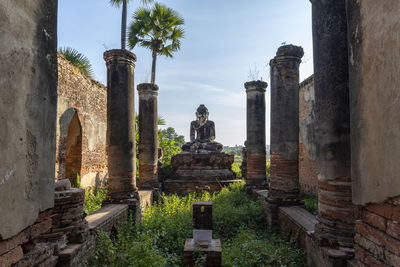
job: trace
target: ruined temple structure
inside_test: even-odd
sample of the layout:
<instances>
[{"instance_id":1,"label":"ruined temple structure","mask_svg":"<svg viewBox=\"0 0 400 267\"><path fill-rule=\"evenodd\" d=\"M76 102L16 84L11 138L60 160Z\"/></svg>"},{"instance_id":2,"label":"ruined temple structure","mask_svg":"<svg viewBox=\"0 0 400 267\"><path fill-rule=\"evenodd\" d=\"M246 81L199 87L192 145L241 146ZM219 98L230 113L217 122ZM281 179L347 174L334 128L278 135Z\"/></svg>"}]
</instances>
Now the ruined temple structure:
<instances>
[{"instance_id":1,"label":"ruined temple structure","mask_svg":"<svg viewBox=\"0 0 400 267\"><path fill-rule=\"evenodd\" d=\"M107 103L107 91L105 86L100 83L89 78L66 60L62 54L57 54L58 65L57 110L56 139L56 154L55 177L56 180L70 179L72 183L76 183L79 177L81 186L85 187L92 186L92 187L105 185L108 175L106 145L107 111L106 107Z\"/></svg>"},{"instance_id":2,"label":"ruined temple structure","mask_svg":"<svg viewBox=\"0 0 400 267\"><path fill-rule=\"evenodd\" d=\"M400 121L399 117L400 103L400 37L400 0L311 0L312 16L314 75L299 84L299 65L303 54L300 46L290 45L281 46L271 62L271 176L268 182L265 173L265 93L268 84L259 80L245 83L247 102L247 130L245 178L248 191L263 202L269 226L289 237L296 238L306 255L309 267L360 267L373 266L400 267ZM152 191L164 189L157 179L157 156L156 123L158 85L143 84L138 87L141 118L149 118L140 133L143 146L139 146L143 180L136 187L136 149L134 119L134 71L136 56L127 50L109 50L104 55L108 72L107 88L81 75L57 53L57 1L42 0L30 1L1 0L0 5L0 221L0 266L81 266L93 253L96 233L100 230L115 232L122 219L127 218L129 208L140 215L143 208L151 203ZM165 191L183 194L204 190L215 191L237 179L230 168L234 157L223 153L221 144L215 142L215 124L208 120L208 109L202 104L197 111L197 119L191 123L191 141L183 146L183 152L173 158L174 174L163 183ZM83 210L84 190L71 188L66 178L73 180L77 173L88 186L108 177L108 196L101 209L87 217ZM318 215L305 211L299 192L302 187L304 191L318 193ZM211 217L207 203L200 203L201 223ZM187 246L187 256L191 253L191 246ZM218 261L221 249L217 243Z\"/></svg>"},{"instance_id":3,"label":"ruined temple structure","mask_svg":"<svg viewBox=\"0 0 400 267\"><path fill-rule=\"evenodd\" d=\"M186 194L192 192L198 192L205 190L212 193L219 190L230 183L237 181L235 173L230 169L235 157L222 152L223 147L221 143L215 142L215 125L213 121L208 120L209 111L204 105L200 105L196 112L196 120L191 122L190 127L190 141L182 146L182 152L171 159L171 163L173 168L173 173L164 183L164 188L167 193L171 193Z\"/></svg>"}]
</instances>

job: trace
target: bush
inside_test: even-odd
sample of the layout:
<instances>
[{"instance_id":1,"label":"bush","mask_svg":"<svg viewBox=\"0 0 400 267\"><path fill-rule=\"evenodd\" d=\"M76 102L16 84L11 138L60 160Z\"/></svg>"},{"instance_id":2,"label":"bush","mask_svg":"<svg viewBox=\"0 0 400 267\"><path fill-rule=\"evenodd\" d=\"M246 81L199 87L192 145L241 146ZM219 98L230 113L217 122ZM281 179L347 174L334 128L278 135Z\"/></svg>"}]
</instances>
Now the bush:
<instances>
[{"instance_id":1,"label":"bush","mask_svg":"<svg viewBox=\"0 0 400 267\"><path fill-rule=\"evenodd\" d=\"M253 229L248 229L242 227L232 241L223 246L222 255L223 262L222 263L223 266L290 266L296 267L305 266L304 257L298 248L295 247L295 242L285 242L280 236L273 234L269 234L265 231L257 231Z\"/></svg>"},{"instance_id":2,"label":"bush","mask_svg":"<svg viewBox=\"0 0 400 267\"><path fill-rule=\"evenodd\" d=\"M265 227L265 218L263 208L260 202L256 202L243 192L244 181L232 185L211 196L209 193L193 194L183 197L161 194L159 201L144 212L142 222L134 226L133 219L127 221L119 230L116 239L105 233L98 234L96 253L91 262L92 266L182 266L184 244L186 239L192 237L193 224L192 217L192 201L213 201L213 238L221 238L223 249L223 266L304 266L304 259L301 253L290 243L285 242L280 236L268 234Z\"/></svg>"},{"instance_id":3,"label":"bush","mask_svg":"<svg viewBox=\"0 0 400 267\"><path fill-rule=\"evenodd\" d=\"M305 207L305 209L314 214L317 214L318 210L318 196L313 194L307 194L301 191L300 196L304 201Z\"/></svg>"},{"instance_id":4,"label":"bush","mask_svg":"<svg viewBox=\"0 0 400 267\"><path fill-rule=\"evenodd\" d=\"M103 200L105 200L108 191L107 188L97 188L96 190L90 187L86 188L85 189L85 196L84 209L87 214L90 214L101 208Z\"/></svg>"}]
</instances>

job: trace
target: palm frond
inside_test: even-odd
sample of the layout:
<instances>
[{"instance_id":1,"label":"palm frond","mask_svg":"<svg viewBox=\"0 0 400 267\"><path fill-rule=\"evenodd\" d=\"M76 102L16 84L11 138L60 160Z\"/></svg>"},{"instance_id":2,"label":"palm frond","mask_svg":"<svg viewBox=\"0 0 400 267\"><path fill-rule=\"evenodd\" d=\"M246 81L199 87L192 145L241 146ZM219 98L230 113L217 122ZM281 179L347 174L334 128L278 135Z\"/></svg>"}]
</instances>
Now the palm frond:
<instances>
[{"instance_id":1,"label":"palm frond","mask_svg":"<svg viewBox=\"0 0 400 267\"><path fill-rule=\"evenodd\" d=\"M61 53L65 58L67 60L74 66L77 68L87 76L92 79L93 79L94 75L93 69L91 64L88 58L81 53L76 50L76 49L69 47L60 47L59 49L59 53Z\"/></svg>"}]
</instances>

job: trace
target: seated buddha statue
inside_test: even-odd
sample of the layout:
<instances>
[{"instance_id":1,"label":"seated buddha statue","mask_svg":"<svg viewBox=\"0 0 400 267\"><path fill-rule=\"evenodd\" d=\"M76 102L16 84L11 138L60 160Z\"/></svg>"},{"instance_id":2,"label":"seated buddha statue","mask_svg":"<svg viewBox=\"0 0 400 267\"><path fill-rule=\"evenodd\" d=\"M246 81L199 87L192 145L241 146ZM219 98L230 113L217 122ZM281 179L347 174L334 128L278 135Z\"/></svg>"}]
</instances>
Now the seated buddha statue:
<instances>
[{"instance_id":1,"label":"seated buddha statue","mask_svg":"<svg viewBox=\"0 0 400 267\"><path fill-rule=\"evenodd\" d=\"M208 116L209 114L208 109L202 103L197 109L196 116L196 120L191 122L190 127L190 141L182 146L182 150L188 152L201 152L214 151L218 152L222 151L223 147L220 143L214 141L215 139L215 125L213 121L208 120Z\"/></svg>"}]
</instances>

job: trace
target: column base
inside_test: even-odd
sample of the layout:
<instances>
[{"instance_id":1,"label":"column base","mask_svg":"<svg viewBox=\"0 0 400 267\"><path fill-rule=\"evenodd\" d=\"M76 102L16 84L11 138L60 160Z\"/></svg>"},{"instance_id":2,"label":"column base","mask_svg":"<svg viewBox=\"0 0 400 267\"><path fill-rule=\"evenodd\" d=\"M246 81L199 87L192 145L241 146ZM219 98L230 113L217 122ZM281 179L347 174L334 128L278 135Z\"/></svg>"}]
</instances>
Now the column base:
<instances>
[{"instance_id":1,"label":"column base","mask_svg":"<svg viewBox=\"0 0 400 267\"><path fill-rule=\"evenodd\" d=\"M315 238L324 246L335 246L352 248L354 245L354 228L345 227L349 225L336 221L332 221L325 219L318 215L317 218L318 222L315 227Z\"/></svg>"},{"instance_id":2,"label":"column base","mask_svg":"<svg viewBox=\"0 0 400 267\"><path fill-rule=\"evenodd\" d=\"M318 267L322 266L327 267L344 267L348 266L348 262L354 258L354 249L346 247L340 247L324 246L320 241L318 237L314 234L306 238L307 256L307 266L312 267Z\"/></svg>"},{"instance_id":3,"label":"column base","mask_svg":"<svg viewBox=\"0 0 400 267\"><path fill-rule=\"evenodd\" d=\"M296 206L300 206L304 204L304 203L301 199L297 198L285 199L277 199L270 196L270 191L266 200L264 204L265 212L266 210L267 223L269 227L269 229L274 230L278 230L279 228L279 207Z\"/></svg>"}]
</instances>

